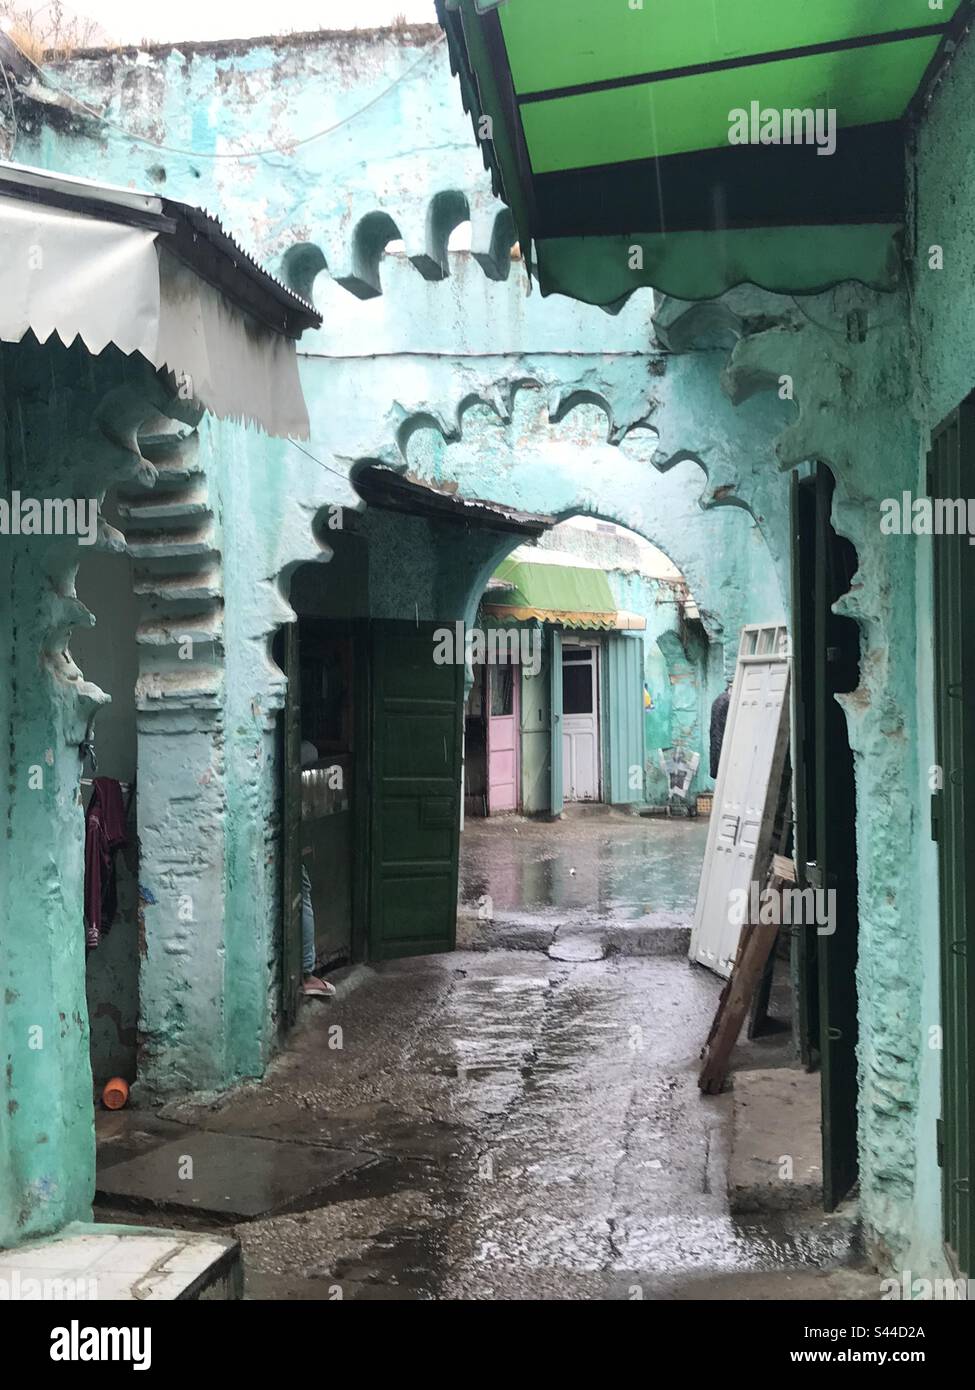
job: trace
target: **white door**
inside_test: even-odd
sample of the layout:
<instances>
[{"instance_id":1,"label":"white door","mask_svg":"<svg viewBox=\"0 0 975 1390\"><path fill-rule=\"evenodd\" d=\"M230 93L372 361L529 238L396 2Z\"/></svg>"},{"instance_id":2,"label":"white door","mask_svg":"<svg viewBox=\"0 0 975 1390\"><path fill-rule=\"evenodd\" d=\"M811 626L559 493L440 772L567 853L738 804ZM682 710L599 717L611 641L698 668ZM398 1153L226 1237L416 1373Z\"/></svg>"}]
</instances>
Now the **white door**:
<instances>
[{"instance_id":1,"label":"white door","mask_svg":"<svg viewBox=\"0 0 975 1390\"><path fill-rule=\"evenodd\" d=\"M744 627L725 733L690 946L690 958L727 978L731 972L741 931L740 907L750 896L754 862L760 840L767 840L772 828L768 819L775 809L767 806L770 776L776 758L782 756L785 745L789 672L788 640L785 627ZM760 894L766 886L761 881L756 888Z\"/></svg>"},{"instance_id":2,"label":"white door","mask_svg":"<svg viewBox=\"0 0 975 1390\"><path fill-rule=\"evenodd\" d=\"M599 757L597 648L563 645L562 676L563 698L562 730L564 799L570 801L599 801Z\"/></svg>"}]
</instances>

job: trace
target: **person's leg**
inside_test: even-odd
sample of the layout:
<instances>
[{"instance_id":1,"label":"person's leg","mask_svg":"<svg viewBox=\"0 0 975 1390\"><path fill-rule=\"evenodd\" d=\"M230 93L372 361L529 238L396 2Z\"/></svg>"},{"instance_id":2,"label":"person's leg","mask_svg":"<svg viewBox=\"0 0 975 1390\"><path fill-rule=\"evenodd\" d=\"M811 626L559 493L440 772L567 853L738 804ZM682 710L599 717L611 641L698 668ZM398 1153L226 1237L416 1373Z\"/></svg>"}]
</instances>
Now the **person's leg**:
<instances>
[{"instance_id":1,"label":"person's leg","mask_svg":"<svg viewBox=\"0 0 975 1390\"><path fill-rule=\"evenodd\" d=\"M310 879L306 866L302 863L301 872L302 885L301 898L303 948L303 969L305 976L313 972L316 960L315 922Z\"/></svg>"},{"instance_id":2,"label":"person's leg","mask_svg":"<svg viewBox=\"0 0 975 1390\"><path fill-rule=\"evenodd\" d=\"M306 867L302 864L302 917L304 993L321 996L333 995L335 991L334 986L327 981L319 978L313 973L316 962L315 920L312 902L310 878Z\"/></svg>"}]
</instances>

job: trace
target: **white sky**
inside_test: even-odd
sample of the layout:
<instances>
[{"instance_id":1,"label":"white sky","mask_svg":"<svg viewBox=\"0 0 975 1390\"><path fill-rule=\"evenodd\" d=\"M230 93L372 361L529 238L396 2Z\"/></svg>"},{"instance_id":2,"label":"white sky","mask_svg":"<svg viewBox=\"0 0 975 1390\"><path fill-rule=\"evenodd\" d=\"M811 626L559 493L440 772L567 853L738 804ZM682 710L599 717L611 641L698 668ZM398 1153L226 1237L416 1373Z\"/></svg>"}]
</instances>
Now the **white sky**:
<instances>
[{"instance_id":1,"label":"white sky","mask_svg":"<svg viewBox=\"0 0 975 1390\"><path fill-rule=\"evenodd\" d=\"M190 39L242 38L293 31L379 27L390 23L400 14L410 22L436 22L435 0L274 0L273 5L252 0L167 0L162 4L152 0L70 0L65 8L96 21L109 39L129 44Z\"/></svg>"}]
</instances>

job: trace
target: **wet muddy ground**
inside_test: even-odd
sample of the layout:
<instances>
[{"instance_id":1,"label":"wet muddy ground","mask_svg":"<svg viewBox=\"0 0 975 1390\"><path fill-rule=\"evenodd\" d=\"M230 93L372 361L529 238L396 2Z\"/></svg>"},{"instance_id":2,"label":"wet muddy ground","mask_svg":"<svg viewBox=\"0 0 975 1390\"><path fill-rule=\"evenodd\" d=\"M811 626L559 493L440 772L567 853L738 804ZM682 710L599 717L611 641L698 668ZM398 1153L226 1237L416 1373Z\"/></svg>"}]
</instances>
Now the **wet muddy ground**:
<instances>
[{"instance_id":1,"label":"wet muddy ground","mask_svg":"<svg viewBox=\"0 0 975 1390\"><path fill-rule=\"evenodd\" d=\"M580 805L569 808L565 820L554 823L512 816L489 819L467 819L463 836L461 867L461 902L475 905L488 895L496 916L525 913L562 921L577 916L590 920L632 923L659 915L691 922L708 831L707 818L677 819L631 815L605 807Z\"/></svg>"},{"instance_id":2,"label":"wet muddy ground","mask_svg":"<svg viewBox=\"0 0 975 1390\"><path fill-rule=\"evenodd\" d=\"M134 1111L102 1120L99 1181L102 1217L146 1220L147 1203L160 1202L151 1219L169 1224L231 1224L243 1244L248 1297L258 1299L647 1299L877 1296L877 1278L855 1268L853 1222L813 1210L766 1217L733 1217L726 1198L731 1096L702 1097L696 1085L699 1052L716 1004L721 981L678 956L555 959L543 950L488 948L357 969L357 986L333 1002L309 1001L287 1050L264 1080L212 1105L170 1106L160 1116ZM586 913L572 883L563 887L562 866L576 867L597 890L595 911L611 917L660 902L660 910L686 914L694 892L683 872L668 899L660 865L643 877L649 892L638 892L631 866L647 832L637 821L610 853L571 829L548 862L551 886L526 905L512 889L513 910ZM465 894L503 896L496 880L470 851L464 868ZM170 1170L178 1157L195 1156L192 1179L174 1182ZM550 855L560 827L546 826L537 850ZM689 856L691 840L671 834L669 854ZM498 860L507 875L518 858L502 847ZM664 833L691 831L703 849L699 826L674 824Z\"/></svg>"},{"instance_id":3,"label":"wet muddy ground","mask_svg":"<svg viewBox=\"0 0 975 1390\"><path fill-rule=\"evenodd\" d=\"M183 1186L184 1202L216 1215L227 1191L249 1211L271 1206L270 1214L232 1223L244 1246L248 1296L255 1298L664 1298L706 1296L718 1280L741 1295L765 1278L798 1280L797 1287L850 1259L850 1223L813 1213L766 1220L731 1218L725 1193L731 1097L702 1098L696 1087L697 1055L719 982L673 958L556 963L539 953L492 951L385 964L342 1003L308 1005L293 1044L262 1085L244 1089L218 1109L171 1108L159 1139L174 1155L196 1157L194 1178ZM209 1175L214 1135L276 1141L271 1163L242 1143L237 1171ZM118 1149L119 1159L132 1152L132 1134Z\"/></svg>"}]
</instances>

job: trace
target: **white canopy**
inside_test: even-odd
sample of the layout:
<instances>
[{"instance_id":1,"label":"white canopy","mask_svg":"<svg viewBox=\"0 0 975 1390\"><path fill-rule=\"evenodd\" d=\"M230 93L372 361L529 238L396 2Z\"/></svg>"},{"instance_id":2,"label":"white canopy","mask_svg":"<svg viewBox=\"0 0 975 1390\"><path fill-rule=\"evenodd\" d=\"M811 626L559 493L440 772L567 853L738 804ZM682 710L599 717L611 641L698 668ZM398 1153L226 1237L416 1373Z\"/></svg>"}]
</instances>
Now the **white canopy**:
<instances>
[{"instance_id":1,"label":"white canopy","mask_svg":"<svg viewBox=\"0 0 975 1390\"><path fill-rule=\"evenodd\" d=\"M78 336L93 355L112 343L127 355L136 352L175 376L187 394L218 416L255 425L274 436L308 437L308 415L300 384L294 338L260 316L264 304L283 322L305 326L318 320L314 310L259 268L245 253L227 254L233 244L216 222L197 211L148 195L113 189L0 163L0 340L17 343L31 330L42 343L55 334L68 346ZM199 248L203 276L181 251L185 245ZM212 278L227 286L246 281L246 296L215 287Z\"/></svg>"}]
</instances>

